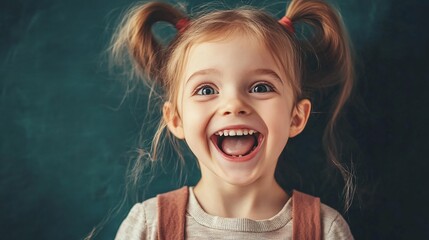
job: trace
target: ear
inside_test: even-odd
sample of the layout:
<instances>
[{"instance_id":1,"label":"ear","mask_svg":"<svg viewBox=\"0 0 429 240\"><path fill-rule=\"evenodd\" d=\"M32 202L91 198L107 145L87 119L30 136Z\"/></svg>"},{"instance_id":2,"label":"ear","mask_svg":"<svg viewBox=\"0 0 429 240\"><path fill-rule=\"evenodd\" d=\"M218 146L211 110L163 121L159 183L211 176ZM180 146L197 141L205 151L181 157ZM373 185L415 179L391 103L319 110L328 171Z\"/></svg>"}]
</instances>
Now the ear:
<instances>
[{"instance_id":1,"label":"ear","mask_svg":"<svg viewBox=\"0 0 429 240\"><path fill-rule=\"evenodd\" d=\"M290 129L290 133L289 135L291 138L296 136L303 131L305 127L309 117L311 109L311 102L307 99L303 99L296 104L292 113L291 125Z\"/></svg>"},{"instance_id":2,"label":"ear","mask_svg":"<svg viewBox=\"0 0 429 240\"><path fill-rule=\"evenodd\" d=\"M165 121L170 132L178 138L180 139L184 139L184 133L182 123L182 121L180 117L175 109L173 109L171 102L165 102L163 108L163 117Z\"/></svg>"}]
</instances>

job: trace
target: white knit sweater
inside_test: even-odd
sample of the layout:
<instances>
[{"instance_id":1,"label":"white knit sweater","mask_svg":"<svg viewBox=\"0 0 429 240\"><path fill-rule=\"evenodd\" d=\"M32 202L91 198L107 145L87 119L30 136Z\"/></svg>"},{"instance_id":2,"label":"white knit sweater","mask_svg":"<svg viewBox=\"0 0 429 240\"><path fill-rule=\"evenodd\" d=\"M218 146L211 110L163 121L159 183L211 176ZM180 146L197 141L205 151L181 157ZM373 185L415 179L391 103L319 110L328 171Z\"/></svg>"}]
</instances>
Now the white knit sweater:
<instances>
[{"instance_id":1,"label":"white knit sweater","mask_svg":"<svg viewBox=\"0 0 429 240\"><path fill-rule=\"evenodd\" d=\"M273 239L292 239L292 204L290 199L279 213L269 219L263 220L255 220L235 218L224 218L210 215L205 212L201 207L194 196L192 188L189 188L189 199L186 216L186 235L187 239L244 239L248 240ZM157 240L157 202L156 198L152 198L141 203L135 204L126 218L121 225L116 236L115 240L137 240L146 239ZM324 240L353 239L348 225L341 215L333 209L321 203L321 220Z\"/></svg>"}]
</instances>

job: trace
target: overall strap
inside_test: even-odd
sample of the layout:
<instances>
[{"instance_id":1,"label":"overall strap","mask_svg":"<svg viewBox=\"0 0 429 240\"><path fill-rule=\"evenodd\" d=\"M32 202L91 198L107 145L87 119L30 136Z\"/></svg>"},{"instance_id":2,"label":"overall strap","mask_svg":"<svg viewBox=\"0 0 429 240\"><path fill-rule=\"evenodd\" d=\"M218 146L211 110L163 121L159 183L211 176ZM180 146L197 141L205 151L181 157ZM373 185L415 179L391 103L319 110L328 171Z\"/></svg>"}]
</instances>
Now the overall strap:
<instances>
[{"instance_id":1,"label":"overall strap","mask_svg":"<svg viewBox=\"0 0 429 240\"><path fill-rule=\"evenodd\" d=\"M292 197L293 210L292 208L293 230L293 240L321 240L322 238L321 233L320 204L320 199L294 190Z\"/></svg>"},{"instance_id":2,"label":"overall strap","mask_svg":"<svg viewBox=\"0 0 429 240\"><path fill-rule=\"evenodd\" d=\"M183 188L173 191L167 193L161 194L157 196L158 206L158 227L157 231L159 240L184 240L185 238L186 215L186 211L188 200L188 187L183 187Z\"/></svg>"}]
</instances>

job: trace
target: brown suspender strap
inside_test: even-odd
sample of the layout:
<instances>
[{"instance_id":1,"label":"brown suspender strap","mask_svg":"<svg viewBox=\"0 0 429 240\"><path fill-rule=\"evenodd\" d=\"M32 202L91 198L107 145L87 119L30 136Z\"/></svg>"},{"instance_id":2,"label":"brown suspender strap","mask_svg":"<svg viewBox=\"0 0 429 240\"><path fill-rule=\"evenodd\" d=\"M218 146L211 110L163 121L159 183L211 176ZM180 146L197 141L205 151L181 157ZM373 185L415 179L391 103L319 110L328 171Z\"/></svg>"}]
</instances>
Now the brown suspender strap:
<instances>
[{"instance_id":1,"label":"brown suspender strap","mask_svg":"<svg viewBox=\"0 0 429 240\"><path fill-rule=\"evenodd\" d=\"M293 240L322 240L321 233L320 205L320 199L294 190L292 197L292 203L293 207L292 211L293 227Z\"/></svg>"},{"instance_id":2,"label":"brown suspender strap","mask_svg":"<svg viewBox=\"0 0 429 240\"><path fill-rule=\"evenodd\" d=\"M184 240L185 238L186 215L186 211L188 199L188 187L183 187L183 188L170 192L163 194L157 195L158 207L158 240Z\"/></svg>"}]
</instances>

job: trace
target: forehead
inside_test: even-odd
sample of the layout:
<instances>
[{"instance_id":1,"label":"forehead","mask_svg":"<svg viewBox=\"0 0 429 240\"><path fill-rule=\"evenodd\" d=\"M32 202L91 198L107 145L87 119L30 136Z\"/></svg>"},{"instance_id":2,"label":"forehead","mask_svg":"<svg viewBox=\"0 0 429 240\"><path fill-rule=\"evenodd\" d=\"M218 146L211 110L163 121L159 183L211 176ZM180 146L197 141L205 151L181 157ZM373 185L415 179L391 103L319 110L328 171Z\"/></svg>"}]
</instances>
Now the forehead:
<instances>
[{"instance_id":1,"label":"forehead","mask_svg":"<svg viewBox=\"0 0 429 240\"><path fill-rule=\"evenodd\" d=\"M207 41L201 41L194 43L189 50L187 60L185 65L184 78L188 79L194 72L206 69L214 69L227 72L236 72L245 71L263 68L266 69L271 69L280 74L279 67L272 53L261 40L241 34L235 34L229 36L217 39L211 39Z\"/></svg>"}]
</instances>

